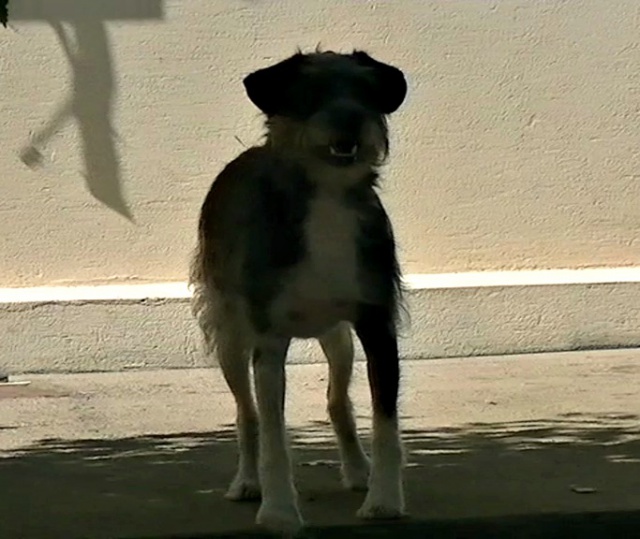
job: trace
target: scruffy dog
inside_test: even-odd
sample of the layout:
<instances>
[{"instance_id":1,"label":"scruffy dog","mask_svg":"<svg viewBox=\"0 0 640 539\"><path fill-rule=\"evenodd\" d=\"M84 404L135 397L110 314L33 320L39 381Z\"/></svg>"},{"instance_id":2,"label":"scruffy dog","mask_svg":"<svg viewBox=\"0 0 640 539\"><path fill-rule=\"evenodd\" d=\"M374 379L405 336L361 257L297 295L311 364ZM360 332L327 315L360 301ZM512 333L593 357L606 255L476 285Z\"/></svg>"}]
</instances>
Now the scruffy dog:
<instances>
[{"instance_id":1,"label":"scruffy dog","mask_svg":"<svg viewBox=\"0 0 640 539\"><path fill-rule=\"evenodd\" d=\"M226 166L214 182L201 208L197 251L192 264L193 309L210 353L215 353L237 405L238 469L225 497L234 500L262 499L256 522L276 532L296 532L303 526L292 472L284 416L286 355L292 338L318 338L329 365L328 410L340 450L343 484L350 489L369 489L358 516L368 519L400 517L403 513L402 452L397 413L399 365L396 325L401 296L400 274L391 224L375 190L379 167L388 155L387 116L399 108L408 92L403 72L358 50L350 54L323 52L296 55L250 74L243 80L248 97L266 116L267 135L263 145L250 148ZM373 409L372 461L371 466L358 437L348 390L352 372L353 355L352 326L366 354ZM257 407L252 396L249 367L252 361Z\"/></svg>"}]
</instances>

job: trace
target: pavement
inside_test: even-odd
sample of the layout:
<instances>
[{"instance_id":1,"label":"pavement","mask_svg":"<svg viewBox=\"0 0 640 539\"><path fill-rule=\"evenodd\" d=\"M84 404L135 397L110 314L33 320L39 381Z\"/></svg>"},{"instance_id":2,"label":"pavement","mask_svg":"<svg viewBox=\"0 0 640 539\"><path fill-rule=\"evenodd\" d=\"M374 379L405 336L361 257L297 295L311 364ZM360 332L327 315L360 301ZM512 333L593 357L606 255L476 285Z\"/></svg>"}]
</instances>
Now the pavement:
<instances>
[{"instance_id":1,"label":"pavement","mask_svg":"<svg viewBox=\"0 0 640 539\"><path fill-rule=\"evenodd\" d=\"M396 523L361 524L354 515L364 496L340 488L337 454L325 412L326 365L291 365L288 371L287 417L290 428L302 512L308 524L306 537L492 538L615 537L637 536L640 522L640 350L621 350L503 357L413 361L403 362L401 410L408 461L406 484L409 519ZM20 376L28 385L0 385L0 538L131 539L266 537L253 523L257 504L228 502L221 497L234 471L236 457L232 401L217 368L92 374ZM364 364L357 364L352 391L360 427L368 447L370 408Z\"/></svg>"}]
</instances>

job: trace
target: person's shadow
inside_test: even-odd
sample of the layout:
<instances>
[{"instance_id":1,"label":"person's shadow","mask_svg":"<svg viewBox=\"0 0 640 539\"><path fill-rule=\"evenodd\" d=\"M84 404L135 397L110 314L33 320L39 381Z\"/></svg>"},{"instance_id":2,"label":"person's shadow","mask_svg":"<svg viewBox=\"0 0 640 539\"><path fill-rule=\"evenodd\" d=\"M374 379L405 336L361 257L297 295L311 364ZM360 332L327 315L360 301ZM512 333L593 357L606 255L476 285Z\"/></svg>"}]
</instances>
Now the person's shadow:
<instances>
[{"instance_id":1,"label":"person's shadow","mask_svg":"<svg viewBox=\"0 0 640 539\"><path fill-rule=\"evenodd\" d=\"M115 144L115 135L111 122L111 112L115 97L114 73L105 21L98 19L85 18L73 22L75 45L71 41L68 33L61 22L49 21L55 32L69 62L73 78L71 95L58 108L47 123L31 139L30 143L23 148L20 155L23 162L33 168L42 165L43 159L41 148L70 120L75 119L79 130L86 169L84 175L88 190L96 199L133 222L133 217L122 193L120 164Z\"/></svg>"}]
</instances>

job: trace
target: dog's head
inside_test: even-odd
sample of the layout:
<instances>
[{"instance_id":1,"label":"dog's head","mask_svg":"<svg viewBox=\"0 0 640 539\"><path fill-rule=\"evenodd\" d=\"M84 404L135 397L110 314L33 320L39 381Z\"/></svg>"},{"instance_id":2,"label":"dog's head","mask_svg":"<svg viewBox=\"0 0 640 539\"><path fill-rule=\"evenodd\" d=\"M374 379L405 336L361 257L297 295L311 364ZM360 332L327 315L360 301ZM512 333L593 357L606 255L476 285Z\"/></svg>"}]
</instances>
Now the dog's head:
<instances>
[{"instance_id":1,"label":"dog's head","mask_svg":"<svg viewBox=\"0 0 640 539\"><path fill-rule=\"evenodd\" d=\"M249 98L268 118L271 141L335 167L350 167L358 164L377 165L385 158L388 150L386 116L398 109L404 100L407 92L405 77L400 69L376 60L363 51L355 51L351 54L340 54L332 52L299 53L274 65L251 73L243 81Z\"/></svg>"}]
</instances>

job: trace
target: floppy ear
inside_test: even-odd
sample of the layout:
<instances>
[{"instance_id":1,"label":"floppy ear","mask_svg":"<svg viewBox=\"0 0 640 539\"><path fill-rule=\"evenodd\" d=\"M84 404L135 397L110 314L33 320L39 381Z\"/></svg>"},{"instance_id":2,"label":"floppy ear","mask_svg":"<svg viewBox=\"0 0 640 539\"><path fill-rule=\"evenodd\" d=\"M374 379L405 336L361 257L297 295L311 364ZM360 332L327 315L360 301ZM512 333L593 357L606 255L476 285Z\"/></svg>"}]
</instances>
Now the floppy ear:
<instances>
[{"instance_id":1,"label":"floppy ear","mask_svg":"<svg viewBox=\"0 0 640 539\"><path fill-rule=\"evenodd\" d=\"M376 60L363 51L354 51L352 55L359 64L368 67L372 69L376 88L375 97L380 112L384 114L389 114L397 110L403 102L407 93L407 84L403 73L400 69Z\"/></svg>"},{"instance_id":2,"label":"floppy ear","mask_svg":"<svg viewBox=\"0 0 640 539\"><path fill-rule=\"evenodd\" d=\"M249 99L266 115L277 114L288 101L287 97L290 89L298 76L304 57L300 52L272 66L255 71L244 78L243 83Z\"/></svg>"}]
</instances>

